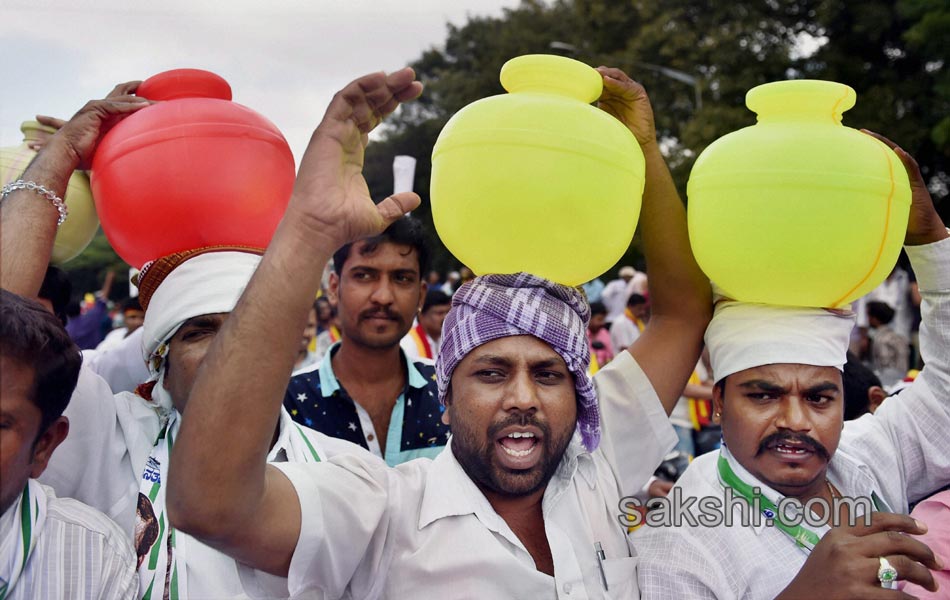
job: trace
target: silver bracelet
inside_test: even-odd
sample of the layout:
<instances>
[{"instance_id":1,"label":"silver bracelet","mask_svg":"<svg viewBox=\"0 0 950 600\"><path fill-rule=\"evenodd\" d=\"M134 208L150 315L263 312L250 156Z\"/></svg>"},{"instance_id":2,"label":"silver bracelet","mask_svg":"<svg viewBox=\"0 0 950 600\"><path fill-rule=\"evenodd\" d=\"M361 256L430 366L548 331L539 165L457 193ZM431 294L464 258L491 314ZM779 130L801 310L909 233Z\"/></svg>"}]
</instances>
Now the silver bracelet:
<instances>
[{"instance_id":1,"label":"silver bracelet","mask_svg":"<svg viewBox=\"0 0 950 600\"><path fill-rule=\"evenodd\" d=\"M41 185L31 181L17 180L4 185L0 191L0 201L6 198L7 195L16 190L23 189L34 191L48 199L57 210L59 214L57 226L61 226L65 221L68 215L68 211L66 205L63 200L52 191Z\"/></svg>"}]
</instances>

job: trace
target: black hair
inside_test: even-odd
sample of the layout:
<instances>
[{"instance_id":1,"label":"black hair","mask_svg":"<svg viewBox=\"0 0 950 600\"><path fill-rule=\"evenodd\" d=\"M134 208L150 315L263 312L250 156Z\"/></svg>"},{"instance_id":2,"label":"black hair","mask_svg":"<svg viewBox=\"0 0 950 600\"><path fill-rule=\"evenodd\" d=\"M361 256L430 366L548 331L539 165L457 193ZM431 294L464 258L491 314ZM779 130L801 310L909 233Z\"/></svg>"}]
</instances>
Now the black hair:
<instances>
[{"instance_id":1,"label":"black hair","mask_svg":"<svg viewBox=\"0 0 950 600\"><path fill-rule=\"evenodd\" d=\"M602 302L596 301L590 303L590 307L591 317L599 314L602 315L606 315L608 311L607 310L605 305Z\"/></svg>"},{"instance_id":2,"label":"black hair","mask_svg":"<svg viewBox=\"0 0 950 600\"><path fill-rule=\"evenodd\" d=\"M138 297L137 296L128 298L122 302L121 308L123 313L130 310L144 312Z\"/></svg>"},{"instance_id":3,"label":"black hair","mask_svg":"<svg viewBox=\"0 0 950 600\"><path fill-rule=\"evenodd\" d=\"M0 352L33 369L34 375L30 397L40 410L42 415L40 428L37 437L46 431L52 422L60 417L68 404L78 379L82 358L80 351L57 318L36 301L26 299L6 290L0 290Z\"/></svg>"},{"instance_id":4,"label":"black hair","mask_svg":"<svg viewBox=\"0 0 950 600\"><path fill-rule=\"evenodd\" d=\"M632 293L629 297L626 304L627 307L633 307L641 304L645 304L647 301L645 297L637 293Z\"/></svg>"},{"instance_id":5,"label":"black hair","mask_svg":"<svg viewBox=\"0 0 950 600\"><path fill-rule=\"evenodd\" d=\"M50 301L52 305L54 314L61 322L64 327L68 321L67 308L72 292L72 285L65 272L57 267L50 265L47 269L37 297Z\"/></svg>"},{"instance_id":6,"label":"black hair","mask_svg":"<svg viewBox=\"0 0 950 600\"><path fill-rule=\"evenodd\" d=\"M420 277L424 277L429 269L430 256L428 240L424 229L420 221L412 217L404 217L398 219L388 227L379 235L361 240L364 244L360 249L360 255L373 254L382 243L389 243L406 246L416 250L419 262L419 269ZM345 262L349 256L353 243L342 246L333 255L334 270L338 276L342 274Z\"/></svg>"},{"instance_id":7,"label":"black hair","mask_svg":"<svg viewBox=\"0 0 950 600\"><path fill-rule=\"evenodd\" d=\"M424 313L434 306L448 305L451 304L451 297L447 294L440 290L429 290L426 295L421 313Z\"/></svg>"},{"instance_id":8,"label":"black hair","mask_svg":"<svg viewBox=\"0 0 950 600\"><path fill-rule=\"evenodd\" d=\"M67 304L65 308L65 315L69 318L73 318L78 317L81 313L81 307L80 303L76 300L70 300Z\"/></svg>"},{"instance_id":9,"label":"black hair","mask_svg":"<svg viewBox=\"0 0 950 600\"><path fill-rule=\"evenodd\" d=\"M890 323L894 317L895 313L894 309L885 302L877 301L869 301L866 307L868 316L874 318L883 325L886 325Z\"/></svg>"},{"instance_id":10,"label":"black hair","mask_svg":"<svg viewBox=\"0 0 950 600\"><path fill-rule=\"evenodd\" d=\"M855 419L866 413L870 412L868 390L874 386L882 387L881 381L875 373L861 362L853 353L848 352L842 375L844 395L844 421Z\"/></svg>"}]
</instances>

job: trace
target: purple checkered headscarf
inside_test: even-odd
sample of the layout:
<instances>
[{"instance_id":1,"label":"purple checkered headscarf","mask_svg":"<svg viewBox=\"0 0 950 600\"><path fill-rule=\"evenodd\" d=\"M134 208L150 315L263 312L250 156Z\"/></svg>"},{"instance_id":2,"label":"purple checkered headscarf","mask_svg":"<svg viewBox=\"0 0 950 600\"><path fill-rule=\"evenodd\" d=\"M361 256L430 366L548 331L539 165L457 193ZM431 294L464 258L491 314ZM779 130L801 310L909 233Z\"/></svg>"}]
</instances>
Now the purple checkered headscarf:
<instances>
[{"instance_id":1,"label":"purple checkered headscarf","mask_svg":"<svg viewBox=\"0 0 950 600\"><path fill-rule=\"evenodd\" d=\"M436 364L439 399L444 404L452 373L463 358L477 347L498 338L530 334L550 345L564 360L568 369L574 376L578 402L577 424L585 447L591 452L598 446L600 438L600 412L593 384L587 371L591 359L586 332L591 310L584 296L578 290L526 273L506 275L484 275L465 284L452 296L452 308L444 321L441 345Z\"/></svg>"}]
</instances>

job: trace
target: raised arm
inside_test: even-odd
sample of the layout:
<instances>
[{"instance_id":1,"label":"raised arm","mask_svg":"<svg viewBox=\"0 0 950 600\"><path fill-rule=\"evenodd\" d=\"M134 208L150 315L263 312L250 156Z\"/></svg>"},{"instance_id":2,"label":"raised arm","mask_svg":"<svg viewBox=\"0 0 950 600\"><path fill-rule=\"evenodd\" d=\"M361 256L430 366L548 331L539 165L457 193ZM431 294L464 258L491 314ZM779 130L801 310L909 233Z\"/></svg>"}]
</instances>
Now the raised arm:
<instances>
[{"instance_id":1,"label":"raised arm","mask_svg":"<svg viewBox=\"0 0 950 600\"><path fill-rule=\"evenodd\" d=\"M286 477L265 461L295 358L300 334L321 279L321 269L339 245L375 234L419 204L417 194L399 193L374 206L361 171L367 134L401 103L418 97L422 88L409 68L387 75L379 73L357 79L334 96L305 153L288 208L260 265L240 301L216 337L192 389L171 463L168 492L168 511L172 524L251 566L285 576L300 533L301 515L296 492Z\"/></svg>"},{"instance_id":2,"label":"raised arm","mask_svg":"<svg viewBox=\"0 0 950 600\"><path fill-rule=\"evenodd\" d=\"M97 143L106 132L120 120L149 104L147 100L131 95L140 82L134 81L117 85L105 99L90 101L53 135L19 178L40 185L60 198L64 196L70 176L75 169L88 169ZM34 190L20 189L8 193L0 205L0 287L26 297L35 297L39 291L51 256L59 215L52 203Z\"/></svg>"},{"instance_id":3,"label":"raised arm","mask_svg":"<svg viewBox=\"0 0 950 600\"><path fill-rule=\"evenodd\" d=\"M599 102L600 107L627 125L637 138L646 160L646 180L639 223L644 242L651 301L651 319L639 338L628 349L651 382L667 413L671 412L682 393L701 353L703 333L712 315L711 289L708 281L696 263L689 243L685 208L679 197L657 142L652 108L645 89L618 69L599 67L598 71L604 76L604 92Z\"/></svg>"}]
</instances>

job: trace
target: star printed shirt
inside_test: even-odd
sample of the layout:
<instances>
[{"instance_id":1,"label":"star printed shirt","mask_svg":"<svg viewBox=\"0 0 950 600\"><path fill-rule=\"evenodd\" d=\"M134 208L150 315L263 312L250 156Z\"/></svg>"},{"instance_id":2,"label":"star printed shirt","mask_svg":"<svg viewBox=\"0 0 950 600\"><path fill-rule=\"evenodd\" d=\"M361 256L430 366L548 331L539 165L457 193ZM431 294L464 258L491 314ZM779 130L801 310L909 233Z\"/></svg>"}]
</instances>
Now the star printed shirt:
<instances>
[{"instance_id":1,"label":"star printed shirt","mask_svg":"<svg viewBox=\"0 0 950 600\"><path fill-rule=\"evenodd\" d=\"M434 366L428 361L410 360L403 354L407 368L407 385L394 404L386 440L386 449L381 448L369 413L352 399L334 375L331 360L340 346L336 343L325 355L320 364L309 371L299 373L291 378L285 396L284 405L294 421L330 436L359 444L384 460L391 467L419 457L435 458L447 444L449 429L441 420L443 407L439 404Z\"/></svg>"}]
</instances>

